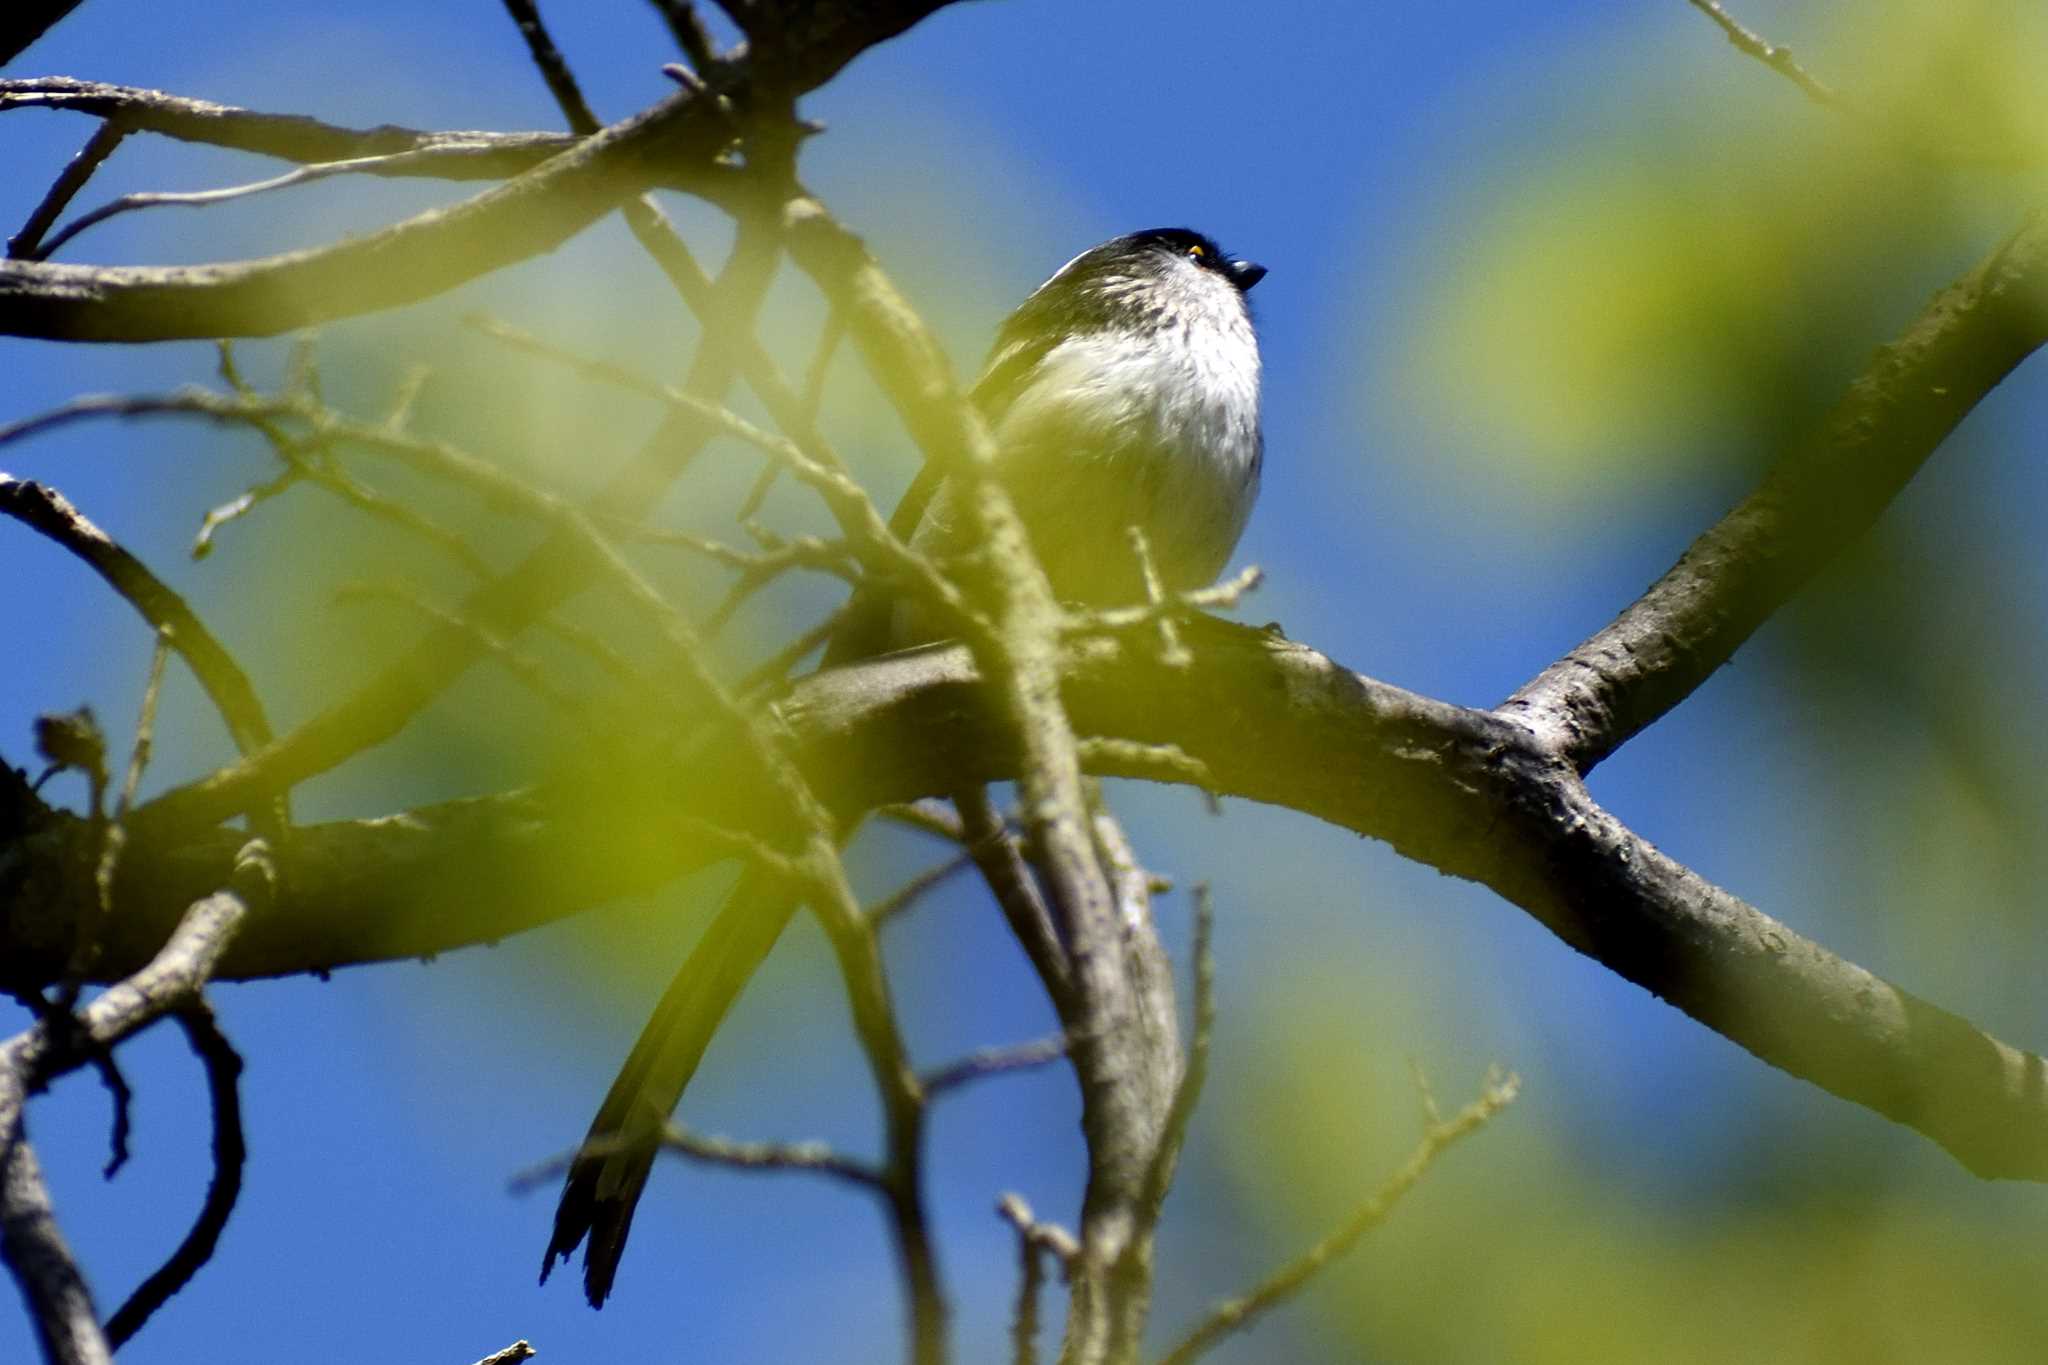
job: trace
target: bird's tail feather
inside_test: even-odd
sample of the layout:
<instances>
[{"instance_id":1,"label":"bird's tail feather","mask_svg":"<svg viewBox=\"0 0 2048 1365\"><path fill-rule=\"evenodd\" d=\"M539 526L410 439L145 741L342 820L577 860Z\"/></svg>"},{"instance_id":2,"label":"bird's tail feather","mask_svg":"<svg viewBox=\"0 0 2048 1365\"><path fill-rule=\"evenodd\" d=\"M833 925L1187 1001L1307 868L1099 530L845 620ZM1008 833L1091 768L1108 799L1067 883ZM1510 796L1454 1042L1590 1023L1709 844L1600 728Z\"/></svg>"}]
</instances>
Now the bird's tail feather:
<instances>
[{"instance_id":1,"label":"bird's tail feather","mask_svg":"<svg viewBox=\"0 0 2048 1365\"><path fill-rule=\"evenodd\" d=\"M588 1132L585 1152L573 1159L556 1212L555 1225L540 1277L544 1283L558 1258L566 1262L586 1235L584 1290L592 1307L600 1307L609 1294L637 1203L658 1149L660 1135L725 1014L772 948L797 907L796 899L768 889L767 879L751 871L742 876L715 919L668 988L616 1078Z\"/></svg>"}]
</instances>

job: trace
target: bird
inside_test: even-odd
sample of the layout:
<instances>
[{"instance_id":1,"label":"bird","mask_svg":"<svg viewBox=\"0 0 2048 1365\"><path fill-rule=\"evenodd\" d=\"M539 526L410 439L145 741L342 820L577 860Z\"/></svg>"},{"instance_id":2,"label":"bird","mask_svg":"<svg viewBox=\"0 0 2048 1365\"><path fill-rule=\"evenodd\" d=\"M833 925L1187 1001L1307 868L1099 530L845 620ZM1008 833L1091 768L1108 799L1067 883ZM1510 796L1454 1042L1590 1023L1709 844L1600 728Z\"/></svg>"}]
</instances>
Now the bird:
<instances>
[{"instance_id":1,"label":"bird","mask_svg":"<svg viewBox=\"0 0 2048 1365\"><path fill-rule=\"evenodd\" d=\"M1072 605L1103 606L1144 601L1147 587L1129 532L1142 531L1161 588L1180 592L1208 585L1222 572L1241 537L1259 490L1264 454L1260 415L1261 357L1246 294L1267 274L1265 267L1223 251L1209 235L1179 226L1121 234L1079 253L1047 278L1002 322L970 399L995 440L997 469L1057 598ZM631 1222L667 1121L727 1011L778 939L797 904L747 872L668 988L614 1081L567 1173L540 1281L587 1237L583 1287L590 1306L600 1309L612 1290ZM958 487L928 462L899 502L890 529L942 567L970 555L973 520L960 504ZM877 591L862 591L827 647L820 668L835 667L929 640L935 627Z\"/></svg>"}]
</instances>

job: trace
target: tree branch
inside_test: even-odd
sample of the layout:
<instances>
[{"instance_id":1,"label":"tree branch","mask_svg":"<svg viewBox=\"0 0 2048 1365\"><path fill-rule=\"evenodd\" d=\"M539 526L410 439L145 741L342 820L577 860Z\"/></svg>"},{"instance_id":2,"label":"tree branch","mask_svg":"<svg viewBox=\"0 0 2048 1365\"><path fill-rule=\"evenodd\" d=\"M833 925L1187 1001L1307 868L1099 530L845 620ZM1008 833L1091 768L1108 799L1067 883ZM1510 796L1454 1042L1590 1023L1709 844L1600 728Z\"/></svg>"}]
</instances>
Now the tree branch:
<instances>
[{"instance_id":1,"label":"tree branch","mask_svg":"<svg viewBox=\"0 0 2048 1365\"><path fill-rule=\"evenodd\" d=\"M60 1012L0 1046L0 1255L21 1285L48 1358L59 1365L99 1365L112 1359L78 1267L61 1235L24 1125L26 1097L56 1076L84 1064L163 1015L195 1002L251 908L266 907L276 882L268 851L259 839L245 842L221 888L188 906L168 940L144 967L113 985L75 1015Z\"/></svg>"},{"instance_id":2,"label":"tree branch","mask_svg":"<svg viewBox=\"0 0 2048 1365\"><path fill-rule=\"evenodd\" d=\"M368 173L462 180L515 177L580 142L574 134L550 132L423 131L387 124L363 130L328 124L304 115L266 113L150 89L59 77L0 79L0 112L31 108L66 110L99 117L111 126L307 164L394 157L408 153L428 153L425 158L366 168Z\"/></svg>"},{"instance_id":3,"label":"tree branch","mask_svg":"<svg viewBox=\"0 0 2048 1365\"><path fill-rule=\"evenodd\" d=\"M237 747L247 753L272 739L267 719L250 680L233 657L179 595L57 492L37 482L17 479L0 472L0 511L48 537L88 565L156 630L169 633L171 646L185 661L221 716Z\"/></svg>"},{"instance_id":4,"label":"tree branch","mask_svg":"<svg viewBox=\"0 0 2048 1365\"><path fill-rule=\"evenodd\" d=\"M1979 1175L2048 1181L2048 1065L1839 957L1661 854L1596 804L1571 769L1538 747L1520 724L1419 696L1347 671L1310 649L1224 622L1199 621L1185 632L1196 665L1168 671L1149 650L1098 640L1069 651L1061 679L1073 716L1090 731L1176 745L1205 763L1218 791L1283 806L1385 841L1407 857L1492 887L1575 947L1778 1067L1925 1133ZM221 968L228 978L281 974L420 954L495 939L621 895L644 892L727 851L648 807L657 800L745 827L769 819L773 798L736 781L681 791L614 772L593 775L589 789L448 803L390 819L301 828L290 896L237 942ZM1017 738L986 700L964 647L931 647L802 680L778 708L798 762L822 793L863 808L1014 774ZM0 829L0 845L41 872L0 918L0 955L21 972L55 980L77 889L68 868L90 868L82 818L45 810ZM100 966L117 972L177 915L176 895L218 879L238 837L222 829L163 846L140 837L131 846ZM736 769L714 747L693 753L696 770L727 775Z\"/></svg>"},{"instance_id":5,"label":"tree branch","mask_svg":"<svg viewBox=\"0 0 2048 1365\"><path fill-rule=\"evenodd\" d=\"M249 261L178 267L100 267L0 260L0 334L72 341L145 341L267 335L418 301L517 261L552 250L625 200L654 185L689 189L733 133L720 101L681 92L580 142L524 174L455 205L429 211L358 238Z\"/></svg>"},{"instance_id":6,"label":"tree branch","mask_svg":"<svg viewBox=\"0 0 2048 1365\"><path fill-rule=\"evenodd\" d=\"M1168 671L1151 650L1099 640L1069 649L1061 677L1072 715L1091 732L1175 745L1205 763L1217 791L1286 807L1385 841L1407 857L1491 887L1578 949L1778 1067L1925 1133L1979 1175L2048 1181L2048 1064L1837 956L1658 852L1594 802L1576 775L1513 721L1439 702L1348 672L1311 649L1228 623L1199 620L1185 631L1195 666ZM238 941L221 968L228 978L282 974L420 954L495 939L621 895L644 892L727 851L649 804L662 802L744 827L767 821L776 805L769 793L729 780L686 791L608 770L583 789L449 803L388 819L301 828L290 896ZM861 809L1015 774L1017 737L985 699L965 648L929 647L802 680L778 707L797 761L820 792ZM80 884L89 886L84 819L28 806L20 778L0 845L40 873L0 914L0 956L21 973L55 980ZM177 915L175 896L219 878L238 836L219 829L164 845L141 836L131 845L100 967L117 972ZM695 771L734 773L716 745L692 752Z\"/></svg>"},{"instance_id":7,"label":"tree branch","mask_svg":"<svg viewBox=\"0 0 2048 1365\"><path fill-rule=\"evenodd\" d=\"M247 1152L241 1116L239 1081L243 1063L216 1021L210 1006L199 999L174 1014L206 1072L212 1116L214 1173L192 1228L159 1269L152 1273L107 1321L105 1329L109 1345L117 1349L129 1339L210 1260L239 1197Z\"/></svg>"}]
</instances>

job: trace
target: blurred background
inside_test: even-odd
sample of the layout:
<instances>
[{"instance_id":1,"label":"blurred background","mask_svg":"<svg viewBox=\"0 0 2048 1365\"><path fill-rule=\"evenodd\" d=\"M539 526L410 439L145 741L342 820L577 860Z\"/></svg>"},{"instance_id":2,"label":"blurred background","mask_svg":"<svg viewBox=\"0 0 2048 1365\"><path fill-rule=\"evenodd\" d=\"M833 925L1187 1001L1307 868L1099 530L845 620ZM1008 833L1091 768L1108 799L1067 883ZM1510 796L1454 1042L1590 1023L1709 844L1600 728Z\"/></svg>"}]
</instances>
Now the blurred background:
<instances>
[{"instance_id":1,"label":"blurred background","mask_svg":"<svg viewBox=\"0 0 2048 1365\"><path fill-rule=\"evenodd\" d=\"M1268 360L1266 492L1239 556L1269 572L1246 611L1365 673L1461 703L1490 706L1628 602L1823 414L1878 347L2021 222L2048 166L2047 19L2017 0L1744 1L1736 12L1855 103L1831 112L1735 50L1685 0L1400 6L1065 3L957 5L857 62L804 106L831 129L804 149L805 179L875 250L971 374L1003 313L1069 255L1115 232L1185 222L1272 268L1254 296ZM1400 1162L1420 1132L1411 1058L1455 1107L1496 1059L1523 1075L1524 1099L1440 1163L1383 1228L1219 1361L2035 1361L2048 1351L2048 1191L1979 1182L1919 1137L1780 1074L1575 954L1493 896L1292 814L1131 785L1114 794L1151 866L1216 888L1220 1016L1213 1074L1162 1233L1156 1343L1318 1236ZM833 1184L658 1167L611 1305L591 1314L571 1273L534 1289L553 1194L509 1195L510 1174L574 1144L635 1032L731 874L711 872L660 895L446 958L212 992L247 1062L248 1184L216 1259L122 1354L130 1362L271 1360L324 1340L352 1358L465 1363L525 1336L550 1360L883 1361L899 1358L900 1308L878 1212ZM1985 402L1863 542L1688 702L1593 774L1595 795L1664 850L1841 954L2025 1047L2048 1041L2042 991L2048 583L2039 541L2048 378L2034 361ZM447 602L461 585L448 563L305 489L266 505L190 558L201 516L273 471L268 451L246 435L164 423L81 426L5 450L0 467L49 481L185 592L248 666L280 729L340 697L417 630L403 608L343 586L404 580ZM687 363L695 328L617 222L424 306L325 328L317 345L330 400L373 417L423 361L418 423L560 489L586 489L642 440L658 414L480 340L459 319L474 309L663 377ZM561 121L496 3L195 8L90 0L6 74L70 74L366 127L554 129ZM29 1120L67 1232L108 1312L183 1234L207 1180L204 1090L177 1034L159 1029L120 1053L136 1093L134 1161L106 1183L107 1097L82 1074L32 1104ZM1081 1168L1072 1082L1055 1070L984 1084L940 1106L931 1185L963 1362L1002 1358L1016 1265L1000 1192L1071 1222ZM879 1126L827 952L800 922L714 1049L682 1113L702 1130L873 1148ZM147 631L78 565L24 529L0 525L0 759L32 766L31 718L89 701L124 753L151 648ZM299 819L368 816L529 780L554 751L546 706L482 667L398 739L300 790ZM964 883L892 928L888 948L916 1056L925 1063L1047 1031L1052 1019L986 902ZM341 179L203 211L162 208L95 227L58 259L111 264L227 260L328 241L473 192L473 186ZM0 422L90 392L212 382L210 346L74 347L0 340ZM650 7L623 0L543 8L602 118L660 99L671 50ZM134 136L80 198L253 181L276 164ZM13 231L93 125L25 110L0 118L0 223ZM844 361L825 393L826 426L887 502L915 471L911 446ZM227 740L175 663L147 793L228 758ZM662 510L668 523L726 534L755 462L717 445ZM799 581L764 596L730 633L736 667L825 610L837 589ZM457 522L508 561L534 533L362 459L351 468ZM820 322L808 285L787 278L762 330L798 373ZM885 833L856 850L861 887L879 895L941 850ZM641 562L697 610L725 580L672 550ZM709 264L730 238L720 216L677 199L670 208ZM0 1361L34 1356L26 1319L0 1310ZM784 531L824 524L788 489L764 515ZM283 373L283 342L240 348L258 383ZM1185 950L1186 896L1163 903L1167 942ZM576 619L616 626L616 609L586 596ZM45 794L82 805L82 781L64 775Z\"/></svg>"}]
</instances>

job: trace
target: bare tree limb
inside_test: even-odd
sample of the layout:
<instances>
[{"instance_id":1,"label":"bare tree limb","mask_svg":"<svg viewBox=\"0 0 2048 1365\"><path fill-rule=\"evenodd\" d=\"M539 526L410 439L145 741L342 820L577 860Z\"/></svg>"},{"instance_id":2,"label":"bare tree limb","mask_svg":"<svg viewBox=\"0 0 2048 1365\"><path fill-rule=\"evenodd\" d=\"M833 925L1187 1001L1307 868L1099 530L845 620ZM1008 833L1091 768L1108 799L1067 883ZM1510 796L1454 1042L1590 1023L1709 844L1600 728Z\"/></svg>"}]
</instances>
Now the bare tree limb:
<instances>
[{"instance_id":1,"label":"bare tree limb","mask_svg":"<svg viewBox=\"0 0 2048 1365\"><path fill-rule=\"evenodd\" d=\"M431 153L430 159L388 163L369 172L459 180L515 177L577 144L577 136L552 132L430 132L389 125L360 130L333 125L302 115L265 113L151 89L57 77L0 79L0 112L32 108L67 110L93 116L131 132L149 132L187 142L222 147L304 164L388 158L410 153Z\"/></svg>"},{"instance_id":2,"label":"bare tree limb","mask_svg":"<svg viewBox=\"0 0 2048 1365\"><path fill-rule=\"evenodd\" d=\"M619 122L530 170L466 200L342 242L249 261L180 267L98 267L0 260L0 334L74 341L144 341L266 335L415 302L514 262L551 250L629 198L654 185L690 188L733 133L720 102L684 92Z\"/></svg>"},{"instance_id":3,"label":"bare tree limb","mask_svg":"<svg viewBox=\"0 0 2048 1365\"><path fill-rule=\"evenodd\" d=\"M1312 650L1243 628L1206 620L1186 630L1196 666L1167 674L1149 651L1098 641L1069 653L1061 678L1074 717L1091 731L1175 744L1205 762L1219 791L1287 807L1387 842L1407 857L1492 887L1574 946L1777 1067L1924 1133L1979 1175L2048 1181L2048 1064L1823 948L1663 855L1596 804L1570 769L1535 747L1521 725L1418 696L1346 671ZM222 968L228 977L271 975L428 952L501 937L619 895L638 892L729 852L674 824L648 823L644 801L657 791L611 769L588 789L443 804L388 820L300 828L290 898L238 941ZM804 679L778 707L800 764L833 797L863 808L955 788L963 773L994 781L1016 772L1018 741L999 711L977 700L978 676L964 648L930 648ZM69 915L64 867L89 868L81 818L22 808L24 783L0 842L45 870L50 895L0 906L0 958L22 973L59 972ZM233 831L214 831L161 845L137 835L101 966L118 971L177 915L176 896L217 881L234 850ZM665 783L658 792L739 825L772 827L770 799L728 781L694 793ZM605 794L634 808L634 822L620 821ZM705 771L731 772L715 752L703 753Z\"/></svg>"}]
</instances>

